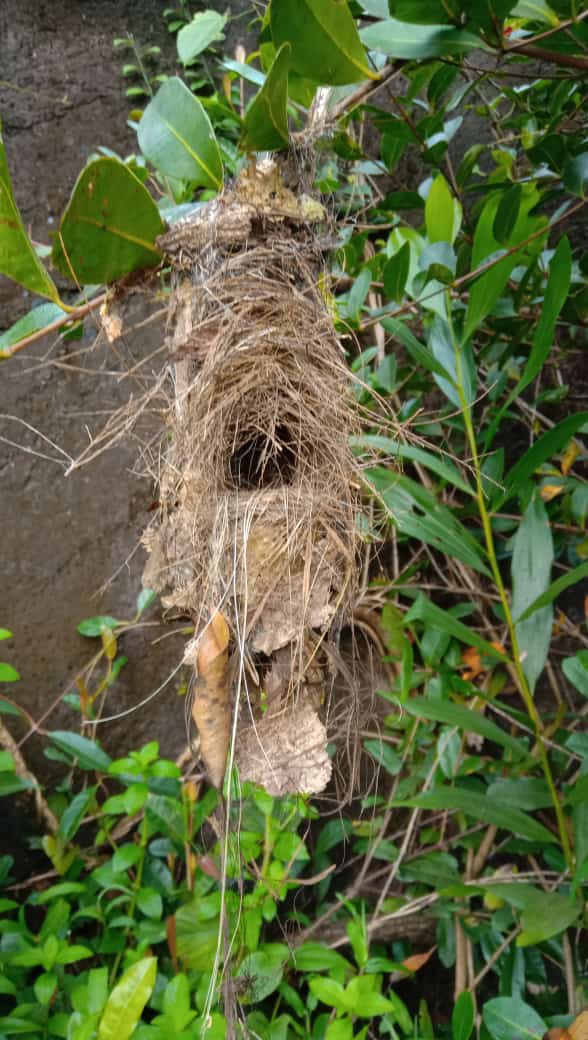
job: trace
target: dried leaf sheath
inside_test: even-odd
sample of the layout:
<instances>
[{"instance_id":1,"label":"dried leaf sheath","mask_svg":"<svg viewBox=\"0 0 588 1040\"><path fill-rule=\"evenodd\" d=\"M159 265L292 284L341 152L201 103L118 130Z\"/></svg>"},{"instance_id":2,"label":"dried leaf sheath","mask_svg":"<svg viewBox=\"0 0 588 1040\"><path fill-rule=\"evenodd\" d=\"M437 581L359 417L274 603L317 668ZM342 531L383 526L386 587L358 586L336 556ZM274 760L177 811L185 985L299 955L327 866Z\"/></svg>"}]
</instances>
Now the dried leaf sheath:
<instances>
[{"instance_id":1,"label":"dried leaf sheath","mask_svg":"<svg viewBox=\"0 0 588 1040\"><path fill-rule=\"evenodd\" d=\"M228 662L229 628L223 615L217 611L200 636L195 653L196 677L192 714L200 736L200 750L208 776L217 789L222 787L230 739L232 716Z\"/></svg>"}]
</instances>

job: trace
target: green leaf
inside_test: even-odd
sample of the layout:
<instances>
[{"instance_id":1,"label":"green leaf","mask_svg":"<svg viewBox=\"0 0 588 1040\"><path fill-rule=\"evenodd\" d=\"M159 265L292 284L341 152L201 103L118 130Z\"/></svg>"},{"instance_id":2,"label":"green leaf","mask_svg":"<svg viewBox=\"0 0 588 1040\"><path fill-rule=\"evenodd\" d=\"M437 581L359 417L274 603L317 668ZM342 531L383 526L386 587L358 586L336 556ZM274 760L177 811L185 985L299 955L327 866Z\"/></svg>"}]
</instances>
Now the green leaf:
<instances>
[{"instance_id":1,"label":"green leaf","mask_svg":"<svg viewBox=\"0 0 588 1040\"><path fill-rule=\"evenodd\" d=\"M391 15L403 22L413 22L417 24L433 24L446 22L450 19L455 20L460 16L460 7L454 7L454 0L450 3L446 0L388 0L388 10Z\"/></svg>"},{"instance_id":2,"label":"green leaf","mask_svg":"<svg viewBox=\"0 0 588 1040\"><path fill-rule=\"evenodd\" d=\"M392 747L387 743L381 740L375 738L364 740L364 746L367 751L374 759L378 763L383 766L390 775L395 776L399 773L402 767L402 759Z\"/></svg>"},{"instance_id":3,"label":"green leaf","mask_svg":"<svg viewBox=\"0 0 588 1040\"><path fill-rule=\"evenodd\" d=\"M483 1010L483 1021L493 1040L542 1040L548 1028L546 1024L531 1007L518 998L500 997L486 1001Z\"/></svg>"},{"instance_id":4,"label":"green leaf","mask_svg":"<svg viewBox=\"0 0 588 1040\"><path fill-rule=\"evenodd\" d=\"M178 77L171 77L161 87L144 112L139 125L138 134L139 145L146 158L163 174L201 186L220 190L223 180L222 159L211 123L201 103Z\"/></svg>"},{"instance_id":5,"label":"green leaf","mask_svg":"<svg viewBox=\"0 0 588 1040\"><path fill-rule=\"evenodd\" d=\"M526 510L514 539L511 569L513 591L512 600L512 612L514 617L520 617L535 600L548 589L554 556L552 536L546 509L539 495L535 493ZM516 631L523 670L532 691L545 665L550 644L553 620L553 607L549 604L537 610L525 620L516 622Z\"/></svg>"},{"instance_id":6,"label":"green leaf","mask_svg":"<svg viewBox=\"0 0 588 1040\"><path fill-rule=\"evenodd\" d=\"M140 911L147 917L153 920L160 920L163 907L161 895L152 888L146 887L141 888L137 896L137 905Z\"/></svg>"},{"instance_id":7,"label":"green leaf","mask_svg":"<svg viewBox=\"0 0 588 1040\"><path fill-rule=\"evenodd\" d=\"M309 988L312 993L317 999L341 1012L347 1011L347 1007L344 988L340 982L330 978L316 977L309 980Z\"/></svg>"},{"instance_id":8,"label":"green leaf","mask_svg":"<svg viewBox=\"0 0 588 1040\"><path fill-rule=\"evenodd\" d=\"M552 603L559 595L569 587L588 577L588 560L567 572L550 584L547 590L530 603L519 617L515 617L515 621L524 621L529 617L537 610Z\"/></svg>"},{"instance_id":9,"label":"green leaf","mask_svg":"<svg viewBox=\"0 0 588 1040\"><path fill-rule=\"evenodd\" d=\"M62 815L59 824L59 836L65 841L70 841L75 835L87 810L95 795L96 787L92 787L79 793L74 797L65 810Z\"/></svg>"},{"instance_id":10,"label":"green leaf","mask_svg":"<svg viewBox=\"0 0 588 1040\"><path fill-rule=\"evenodd\" d=\"M470 990L464 990L459 996L454 1006L451 1020L452 1036L452 1040L469 1040L473 1031L475 1020L476 1011L474 1001Z\"/></svg>"},{"instance_id":11,"label":"green leaf","mask_svg":"<svg viewBox=\"0 0 588 1040\"><path fill-rule=\"evenodd\" d=\"M573 194L584 198L586 194L585 188L588 181L588 151L573 158L567 163L563 173L563 182L566 188Z\"/></svg>"},{"instance_id":12,"label":"green leaf","mask_svg":"<svg viewBox=\"0 0 588 1040\"><path fill-rule=\"evenodd\" d=\"M504 660L504 656L492 645L448 612L430 601L424 594L419 594L413 605L404 617L405 624L410 624L416 621L421 621L425 624L452 636L468 646L473 646L480 650L483 654L490 657L494 660Z\"/></svg>"},{"instance_id":13,"label":"green leaf","mask_svg":"<svg viewBox=\"0 0 588 1040\"><path fill-rule=\"evenodd\" d=\"M35 786L32 781L22 779L11 772L2 772L0 775L0 797L8 796L21 791L29 789Z\"/></svg>"},{"instance_id":14,"label":"green leaf","mask_svg":"<svg viewBox=\"0 0 588 1040\"><path fill-rule=\"evenodd\" d=\"M494 504L496 509L515 493L522 489L533 474L541 465L563 449L574 435L588 422L588 412L584 411L568 416L542 435L512 468L507 475L505 481L506 489L498 504Z\"/></svg>"},{"instance_id":15,"label":"green leaf","mask_svg":"<svg viewBox=\"0 0 588 1040\"><path fill-rule=\"evenodd\" d=\"M434 789L408 800L395 802L394 805L436 810L458 810L480 822L491 824L533 841L553 843L557 842L556 836L544 826L520 810L512 808L507 804L489 799L486 795L461 788L439 786Z\"/></svg>"},{"instance_id":16,"label":"green leaf","mask_svg":"<svg viewBox=\"0 0 588 1040\"><path fill-rule=\"evenodd\" d=\"M454 556L481 573L488 574L480 547L450 510L439 502L432 493L407 477L383 467L375 467L365 471L366 480L387 510L391 520L402 533L424 542L449 555Z\"/></svg>"},{"instance_id":17,"label":"green leaf","mask_svg":"<svg viewBox=\"0 0 588 1040\"><path fill-rule=\"evenodd\" d=\"M240 142L241 149L246 152L266 150L277 150L287 147L289 138L287 109L288 91L288 70L291 47L285 42L278 50L266 78L265 82L249 107L245 116L243 131Z\"/></svg>"},{"instance_id":18,"label":"green leaf","mask_svg":"<svg viewBox=\"0 0 588 1040\"><path fill-rule=\"evenodd\" d=\"M562 664L562 668L566 677L572 684L583 696L588 697L588 652L583 650L573 657L565 658Z\"/></svg>"},{"instance_id":19,"label":"green leaf","mask_svg":"<svg viewBox=\"0 0 588 1040\"><path fill-rule=\"evenodd\" d=\"M558 17L545 1L547 0L520 0L511 11L511 17L541 22L551 26L556 26L560 23Z\"/></svg>"},{"instance_id":20,"label":"green leaf","mask_svg":"<svg viewBox=\"0 0 588 1040\"><path fill-rule=\"evenodd\" d=\"M49 734L51 740L57 747L66 752L76 759L80 768L86 770L95 770L99 772L107 772L112 760L100 746L95 742L76 733L67 731L55 731Z\"/></svg>"},{"instance_id":21,"label":"green leaf","mask_svg":"<svg viewBox=\"0 0 588 1040\"><path fill-rule=\"evenodd\" d=\"M120 625L122 622L110 616L98 615L83 620L77 626L78 633L86 637L100 637L102 633L103 629L113 629Z\"/></svg>"},{"instance_id":22,"label":"green leaf","mask_svg":"<svg viewBox=\"0 0 588 1040\"><path fill-rule=\"evenodd\" d=\"M394 318L384 317L381 322L384 329L400 341L412 358L427 370L449 380L451 377L445 368L437 361L426 347L420 343L402 321Z\"/></svg>"},{"instance_id":23,"label":"green leaf","mask_svg":"<svg viewBox=\"0 0 588 1040\"><path fill-rule=\"evenodd\" d=\"M157 596L156 592L148 588L143 588L137 597L136 606L137 615L142 615L149 606L156 600ZM110 624L108 627L113 628Z\"/></svg>"},{"instance_id":24,"label":"green leaf","mask_svg":"<svg viewBox=\"0 0 588 1040\"><path fill-rule=\"evenodd\" d=\"M410 268L410 244L407 240L401 247L386 263L383 270L383 276L384 288L387 298L392 301L397 302L402 300L408 277Z\"/></svg>"},{"instance_id":25,"label":"green leaf","mask_svg":"<svg viewBox=\"0 0 588 1040\"><path fill-rule=\"evenodd\" d=\"M437 455L394 438L373 434L366 435L351 438L351 446L355 448L380 451L388 454L393 459L397 458L418 463L437 475L448 483L450 487L454 487L469 495L475 497L476 492L462 477L459 471L448 456Z\"/></svg>"},{"instance_id":26,"label":"green leaf","mask_svg":"<svg viewBox=\"0 0 588 1040\"><path fill-rule=\"evenodd\" d=\"M0 359L4 356L9 357L12 349L19 341L65 317L67 312L55 303L45 303L32 308L28 313L18 320L0 336Z\"/></svg>"},{"instance_id":27,"label":"green leaf","mask_svg":"<svg viewBox=\"0 0 588 1040\"><path fill-rule=\"evenodd\" d=\"M455 215L454 198L445 179L442 174L438 174L430 188L425 205L425 222L428 240L432 243L441 242L453 243L458 229L455 225Z\"/></svg>"},{"instance_id":28,"label":"green leaf","mask_svg":"<svg viewBox=\"0 0 588 1040\"><path fill-rule=\"evenodd\" d=\"M236 977L243 977L252 979L251 990L247 995L247 1002L260 1002L276 990L282 981L285 963L288 958L288 950L285 945L276 943L268 943L261 946L254 952L243 958Z\"/></svg>"},{"instance_id":29,"label":"green leaf","mask_svg":"<svg viewBox=\"0 0 588 1040\"><path fill-rule=\"evenodd\" d=\"M516 939L516 943L518 947L534 946L555 936L559 935L578 920L582 913L582 905L571 903L568 898L556 892L546 893L536 888L533 894L524 904L521 915L521 922L523 929Z\"/></svg>"},{"instance_id":30,"label":"green leaf","mask_svg":"<svg viewBox=\"0 0 588 1040\"><path fill-rule=\"evenodd\" d=\"M20 675L16 669L8 663L0 662L0 682L14 682L20 680Z\"/></svg>"},{"instance_id":31,"label":"green leaf","mask_svg":"<svg viewBox=\"0 0 588 1040\"><path fill-rule=\"evenodd\" d=\"M270 8L270 21L273 40L277 48L287 42L292 46L291 67L301 76L318 83L328 85L344 85L378 77L370 68L353 19L346 0L272 0Z\"/></svg>"},{"instance_id":32,"label":"green leaf","mask_svg":"<svg viewBox=\"0 0 588 1040\"><path fill-rule=\"evenodd\" d=\"M476 733L491 741L511 750L517 758L525 757L527 752L523 745L480 712L470 709L462 705L451 702L417 697L406 701L403 705L404 710L417 717L440 722L455 726L464 731ZM547 804L552 804L550 799Z\"/></svg>"},{"instance_id":33,"label":"green leaf","mask_svg":"<svg viewBox=\"0 0 588 1040\"><path fill-rule=\"evenodd\" d=\"M499 779L490 784L488 791L488 797L508 804L515 808L531 811L548 808L552 805L552 798L545 779L521 776L513 779Z\"/></svg>"},{"instance_id":34,"label":"green leaf","mask_svg":"<svg viewBox=\"0 0 588 1040\"><path fill-rule=\"evenodd\" d=\"M10 630L4 628L0 628L0 641L6 640L12 638L13 634Z\"/></svg>"},{"instance_id":35,"label":"green leaf","mask_svg":"<svg viewBox=\"0 0 588 1040\"><path fill-rule=\"evenodd\" d=\"M59 295L55 285L40 261L26 232L14 198L0 122L0 272L31 291L59 303Z\"/></svg>"},{"instance_id":36,"label":"green leaf","mask_svg":"<svg viewBox=\"0 0 588 1040\"><path fill-rule=\"evenodd\" d=\"M398 59L410 60L466 54L474 49L487 50L480 37L467 32L443 25L414 25L391 18L371 25L361 30L360 37L362 41L368 48Z\"/></svg>"},{"instance_id":37,"label":"green leaf","mask_svg":"<svg viewBox=\"0 0 588 1040\"><path fill-rule=\"evenodd\" d=\"M128 166L117 159L108 157L95 160L87 165L78 178L54 242L52 257L59 270L80 284L109 283L138 268L153 266L162 259L154 244L156 238L165 228L156 204L145 187Z\"/></svg>"},{"instance_id":38,"label":"green leaf","mask_svg":"<svg viewBox=\"0 0 588 1040\"><path fill-rule=\"evenodd\" d=\"M187 903L180 907L175 916L176 926L176 940L178 957L186 969L198 972L210 972L210 966L213 960L216 947L219 926L218 907L218 899L214 900L210 897L205 900L198 896L193 902Z\"/></svg>"},{"instance_id":39,"label":"green leaf","mask_svg":"<svg viewBox=\"0 0 588 1040\"><path fill-rule=\"evenodd\" d=\"M222 15L212 10L205 10L194 15L191 21L180 30L177 37L177 48L180 61L185 65L192 61L195 57L204 51L214 42L224 38L224 29L227 19L227 15Z\"/></svg>"},{"instance_id":40,"label":"green leaf","mask_svg":"<svg viewBox=\"0 0 588 1040\"><path fill-rule=\"evenodd\" d=\"M147 818L154 829L166 835L181 846L187 840L186 829L186 824L181 806L176 799L163 795L158 795L150 793L146 805Z\"/></svg>"},{"instance_id":41,"label":"green leaf","mask_svg":"<svg viewBox=\"0 0 588 1040\"><path fill-rule=\"evenodd\" d=\"M156 980L157 960L153 957L146 957L133 964L124 974L110 994L97 1031L99 1040L129 1040L141 1017L142 1011L152 992Z\"/></svg>"},{"instance_id":42,"label":"green leaf","mask_svg":"<svg viewBox=\"0 0 588 1040\"><path fill-rule=\"evenodd\" d=\"M519 213L522 196L522 189L519 183L513 185L501 194L499 200L494 219L492 229L494 237L499 244L506 245L514 229Z\"/></svg>"}]
</instances>

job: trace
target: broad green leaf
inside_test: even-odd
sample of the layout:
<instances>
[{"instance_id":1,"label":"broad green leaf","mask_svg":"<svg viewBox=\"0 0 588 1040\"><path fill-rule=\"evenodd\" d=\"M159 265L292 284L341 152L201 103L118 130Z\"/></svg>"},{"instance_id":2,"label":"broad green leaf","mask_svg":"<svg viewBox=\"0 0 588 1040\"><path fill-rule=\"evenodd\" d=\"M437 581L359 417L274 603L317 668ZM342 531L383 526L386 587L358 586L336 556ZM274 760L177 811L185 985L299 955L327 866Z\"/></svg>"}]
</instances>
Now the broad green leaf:
<instances>
[{"instance_id":1,"label":"broad green leaf","mask_svg":"<svg viewBox=\"0 0 588 1040\"><path fill-rule=\"evenodd\" d=\"M191 22L181 28L177 37L177 49L180 60L185 66L214 42L224 38L224 27L228 17L210 9L194 14Z\"/></svg>"},{"instance_id":2,"label":"broad green leaf","mask_svg":"<svg viewBox=\"0 0 588 1040\"><path fill-rule=\"evenodd\" d=\"M104 629L113 629L120 625L120 621L110 616L102 615L97 615L90 618L85 619L77 625L77 629L78 633L86 637L100 637Z\"/></svg>"},{"instance_id":3,"label":"broad green leaf","mask_svg":"<svg viewBox=\"0 0 588 1040\"><path fill-rule=\"evenodd\" d=\"M405 624L410 624L415 621L421 621L425 624L447 633L466 645L475 647L494 660L504 660L504 656L491 644L447 611L434 604L423 594L419 594L413 605L404 617Z\"/></svg>"},{"instance_id":4,"label":"broad green leaf","mask_svg":"<svg viewBox=\"0 0 588 1040\"><path fill-rule=\"evenodd\" d=\"M76 759L80 768L86 770L95 770L99 772L107 772L112 760L97 743L76 733L67 731L54 731L49 734L51 740L56 746Z\"/></svg>"},{"instance_id":5,"label":"broad green leaf","mask_svg":"<svg viewBox=\"0 0 588 1040\"><path fill-rule=\"evenodd\" d=\"M241 149L246 152L266 150L276 150L287 147L289 138L287 109L288 91L288 74L290 45L285 42L278 50L274 60L267 74L266 81L248 109L244 119L244 125L240 143Z\"/></svg>"},{"instance_id":6,"label":"broad green leaf","mask_svg":"<svg viewBox=\"0 0 588 1040\"><path fill-rule=\"evenodd\" d=\"M442 505L431 492L406 476L381 467L374 467L365 472L366 480L376 493L379 500L385 507L391 520L402 533L428 544L449 555L454 556L481 573L488 574L480 546L448 508Z\"/></svg>"},{"instance_id":7,"label":"broad green leaf","mask_svg":"<svg viewBox=\"0 0 588 1040\"><path fill-rule=\"evenodd\" d=\"M552 603L559 595L569 587L588 577L588 560L567 572L550 584L547 590L530 603L519 617L515 617L515 621L524 621L529 617L537 610Z\"/></svg>"},{"instance_id":8,"label":"broad green leaf","mask_svg":"<svg viewBox=\"0 0 588 1040\"><path fill-rule=\"evenodd\" d=\"M59 303L59 295L55 285L39 259L26 232L14 198L0 122L0 272L31 291Z\"/></svg>"},{"instance_id":9,"label":"broad green leaf","mask_svg":"<svg viewBox=\"0 0 588 1040\"><path fill-rule=\"evenodd\" d=\"M425 222L428 240L432 243L441 242L447 242L452 244L459 229L460 220L456 213L455 201L447 183L442 174L438 174L430 188L425 205Z\"/></svg>"},{"instance_id":10,"label":"broad green leaf","mask_svg":"<svg viewBox=\"0 0 588 1040\"><path fill-rule=\"evenodd\" d=\"M436 474L450 485L471 496L475 496L475 491L462 477L459 471L452 461L447 456L437 455L394 438L373 434L366 435L351 438L351 444L354 448L380 451L389 455L392 459L397 458L418 463Z\"/></svg>"},{"instance_id":11,"label":"broad green leaf","mask_svg":"<svg viewBox=\"0 0 588 1040\"><path fill-rule=\"evenodd\" d=\"M486 1002L483 1009L483 1017L484 1023L493 1040L542 1040L548 1029L547 1025L533 1009L519 998L499 997Z\"/></svg>"},{"instance_id":12,"label":"broad green leaf","mask_svg":"<svg viewBox=\"0 0 588 1040\"><path fill-rule=\"evenodd\" d=\"M12 638L13 634L12 631L5 628L0 628L0 641L6 640Z\"/></svg>"},{"instance_id":13,"label":"broad green leaf","mask_svg":"<svg viewBox=\"0 0 588 1040\"><path fill-rule=\"evenodd\" d=\"M20 680L20 675L16 669L11 665L4 662L0 662L0 682L14 682Z\"/></svg>"},{"instance_id":14,"label":"broad green leaf","mask_svg":"<svg viewBox=\"0 0 588 1040\"><path fill-rule=\"evenodd\" d=\"M525 185L517 219L508 242L509 249L521 245L521 250L504 256L474 280L471 288L464 328L464 339L468 338L491 312L501 295L514 267L524 261L523 242L543 225L547 225L547 217L529 215L539 201L540 195L534 185ZM501 246L494 234L494 225L501 197L500 193L495 192L490 197L482 210L476 226L472 251L472 272L500 256ZM542 236L538 236L527 248L538 251L542 244Z\"/></svg>"},{"instance_id":15,"label":"broad green leaf","mask_svg":"<svg viewBox=\"0 0 588 1040\"><path fill-rule=\"evenodd\" d=\"M514 617L520 617L535 600L548 589L554 556L552 536L546 509L539 495L535 494L526 510L514 539L511 571L513 592L512 599L512 612ZM553 607L549 604L537 610L525 620L516 623L516 632L523 669L532 691L545 665L550 644L553 619Z\"/></svg>"},{"instance_id":16,"label":"broad green leaf","mask_svg":"<svg viewBox=\"0 0 588 1040\"><path fill-rule=\"evenodd\" d=\"M200 102L179 78L173 76L163 84L144 112L139 125L138 140L142 151L148 160L163 174L201 186L220 190L223 180L222 161L216 138L208 116Z\"/></svg>"},{"instance_id":17,"label":"broad green leaf","mask_svg":"<svg viewBox=\"0 0 588 1040\"><path fill-rule=\"evenodd\" d=\"M563 449L574 435L588 422L588 412L584 411L568 416L542 435L512 468L505 478L506 491L494 508L499 508L507 499L524 487L527 482L541 465Z\"/></svg>"},{"instance_id":18,"label":"broad green leaf","mask_svg":"<svg viewBox=\"0 0 588 1040\"><path fill-rule=\"evenodd\" d=\"M10 357L11 349L21 340L61 319L66 318L66 312L61 307L54 303L45 303L32 308L28 313L18 320L0 336L0 360L3 356Z\"/></svg>"},{"instance_id":19,"label":"broad green leaf","mask_svg":"<svg viewBox=\"0 0 588 1040\"><path fill-rule=\"evenodd\" d=\"M157 207L149 192L128 166L115 158L100 158L87 165L78 178L54 242L53 261L62 273L74 279L78 284L109 283L138 268L153 266L158 263L161 257L154 244L156 238L165 228Z\"/></svg>"},{"instance_id":20,"label":"broad green leaf","mask_svg":"<svg viewBox=\"0 0 588 1040\"><path fill-rule=\"evenodd\" d=\"M409 242L405 242L402 246L386 263L383 270L383 276L384 288L387 298L392 301L397 302L402 300L408 277L410 268L410 246Z\"/></svg>"},{"instance_id":21,"label":"broad green leaf","mask_svg":"<svg viewBox=\"0 0 588 1040\"><path fill-rule=\"evenodd\" d=\"M351 965L342 955L318 942L307 941L292 951L292 962L295 969L301 972L313 972L326 970L332 972L337 971L344 974L351 971Z\"/></svg>"},{"instance_id":22,"label":"broad green leaf","mask_svg":"<svg viewBox=\"0 0 588 1040\"><path fill-rule=\"evenodd\" d=\"M520 0L511 11L511 18L524 19L541 22L551 26L556 26L560 23L558 17L545 1L547 0Z\"/></svg>"},{"instance_id":23,"label":"broad green leaf","mask_svg":"<svg viewBox=\"0 0 588 1040\"><path fill-rule=\"evenodd\" d=\"M455 726L464 731L477 733L485 738L511 750L517 758L525 757L527 753L525 747L518 741L481 713L454 702L417 697L410 699L403 704L404 709L410 714L416 717L440 722Z\"/></svg>"},{"instance_id":24,"label":"broad green leaf","mask_svg":"<svg viewBox=\"0 0 588 1040\"><path fill-rule=\"evenodd\" d=\"M253 992L247 995L247 1002L252 1001L258 1002L263 1000L277 989L283 977L285 963L288 958L288 949L285 945L276 943L263 944L254 952L246 956L241 963L236 978L242 977L254 979L251 985Z\"/></svg>"},{"instance_id":25,"label":"broad green leaf","mask_svg":"<svg viewBox=\"0 0 588 1040\"><path fill-rule=\"evenodd\" d=\"M499 779L493 782L488 789L488 798L495 798L516 808L529 811L548 808L552 805L552 799L549 789L545 780L541 778L523 777Z\"/></svg>"},{"instance_id":26,"label":"broad green leaf","mask_svg":"<svg viewBox=\"0 0 588 1040\"><path fill-rule=\"evenodd\" d=\"M219 925L218 908L219 904L218 899L213 903L210 896L205 900L198 896L193 902L182 905L175 915L176 929L176 940L178 957L186 969L198 972L210 971L216 947Z\"/></svg>"},{"instance_id":27,"label":"broad green leaf","mask_svg":"<svg viewBox=\"0 0 588 1040\"><path fill-rule=\"evenodd\" d=\"M395 801L394 805L435 810L457 810L480 822L491 824L533 841L544 843L556 843L558 839L551 831L527 814L504 803L489 799L487 795L456 787L440 786L411 799Z\"/></svg>"},{"instance_id":28,"label":"broad green leaf","mask_svg":"<svg viewBox=\"0 0 588 1040\"><path fill-rule=\"evenodd\" d=\"M0 772L0 797L11 795L20 791L28 789L35 786L32 781L22 779L11 772Z\"/></svg>"},{"instance_id":29,"label":"broad green leaf","mask_svg":"<svg viewBox=\"0 0 588 1040\"><path fill-rule=\"evenodd\" d=\"M344 988L341 983L332 978L316 977L309 980L309 989L317 999L341 1012L347 1011L347 1007Z\"/></svg>"},{"instance_id":30,"label":"broad green leaf","mask_svg":"<svg viewBox=\"0 0 588 1040\"><path fill-rule=\"evenodd\" d=\"M157 959L153 957L146 957L133 964L125 973L109 995L98 1029L98 1040L129 1040L141 1017L144 1008L151 995L155 983L157 968Z\"/></svg>"},{"instance_id":31,"label":"broad green leaf","mask_svg":"<svg viewBox=\"0 0 588 1040\"><path fill-rule=\"evenodd\" d=\"M588 151L573 158L567 163L563 173L563 182L566 188L573 194L584 198L586 194L586 186L588 182Z\"/></svg>"},{"instance_id":32,"label":"broad green leaf","mask_svg":"<svg viewBox=\"0 0 588 1040\"><path fill-rule=\"evenodd\" d=\"M273 40L277 48L287 42L292 46L291 61L292 68L301 76L324 85L344 85L357 82L366 78L378 78L371 69L346 0L272 0L270 10L270 21Z\"/></svg>"},{"instance_id":33,"label":"broad green leaf","mask_svg":"<svg viewBox=\"0 0 588 1040\"><path fill-rule=\"evenodd\" d=\"M470 1040L474 1026L476 1014L476 1010L473 997L469 990L464 990L459 996L454 1006L451 1020L452 1036L452 1040Z\"/></svg>"},{"instance_id":34,"label":"broad green leaf","mask_svg":"<svg viewBox=\"0 0 588 1040\"><path fill-rule=\"evenodd\" d=\"M164 795L150 794L146 806L147 818L155 825L155 829L163 833L182 846L187 839L186 830L186 824L181 806L176 799Z\"/></svg>"},{"instance_id":35,"label":"broad green leaf","mask_svg":"<svg viewBox=\"0 0 588 1040\"><path fill-rule=\"evenodd\" d=\"M369 49L383 53L393 58L410 60L466 54L474 49L487 49L479 37L469 32L445 25L418 25L407 23L392 18L371 25L361 30L360 35L361 40Z\"/></svg>"},{"instance_id":36,"label":"broad green leaf","mask_svg":"<svg viewBox=\"0 0 588 1040\"><path fill-rule=\"evenodd\" d=\"M75 835L89 806L95 795L96 787L91 787L86 790L78 793L69 803L64 811L59 823L59 836L66 842L71 840Z\"/></svg>"},{"instance_id":37,"label":"broad green leaf","mask_svg":"<svg viewBox=\"0 0 588 1040\"><path fill-rule=\"evenodd\" d=\"M413 22L417 24L432 25L458 20L461 13L461 5L455 0L388 0L388 7L390 15L402 22Z\"/></svg>"},{"instance_id":38,"label":"broad green leaf","mask_svg":"<svg viewBox=\"0 0 588 1040\"><path fill-rule=\"evenodd\" d=\"M588 697L588 651L583 650L573 657L565 658L562 664L562 668L566 677L583 696Z\"/></svg>"}]
</instances>

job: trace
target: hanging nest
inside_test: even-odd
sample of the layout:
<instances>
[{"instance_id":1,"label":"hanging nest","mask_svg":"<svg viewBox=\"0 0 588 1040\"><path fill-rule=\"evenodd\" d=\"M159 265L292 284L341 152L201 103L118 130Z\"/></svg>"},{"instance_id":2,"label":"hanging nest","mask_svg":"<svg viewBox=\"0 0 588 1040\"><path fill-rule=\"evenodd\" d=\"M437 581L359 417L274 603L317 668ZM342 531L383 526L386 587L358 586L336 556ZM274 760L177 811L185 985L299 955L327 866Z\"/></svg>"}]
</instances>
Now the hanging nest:
<instances>
[{"instance_id":1,"label":"hanging nest","mask_svg":"<svg viewBox=\"0 0 588 1040\"><path fill-rule=\"evenodd\" d=\"M149 555L143 582L161 593L166 606L193 616L196 634L185 656L197 669L193 714L199 729L202 756L212 782L221 786L231 734L241 778L255 780L274 793L322 791L330 777L330 760L326 752L330 690L334 667L330 646L349 610L356 583L359 474L348 442L357 425L347 369L319 283L322 257L314 222L325 218L321 205L284 187L278 166L268 162L248 168L234 187L187 222L176 226L159 241L173 270L168 341L174 368L167 451L161 464L159 514L144 539Z\"/></svg>"}]
</instances>

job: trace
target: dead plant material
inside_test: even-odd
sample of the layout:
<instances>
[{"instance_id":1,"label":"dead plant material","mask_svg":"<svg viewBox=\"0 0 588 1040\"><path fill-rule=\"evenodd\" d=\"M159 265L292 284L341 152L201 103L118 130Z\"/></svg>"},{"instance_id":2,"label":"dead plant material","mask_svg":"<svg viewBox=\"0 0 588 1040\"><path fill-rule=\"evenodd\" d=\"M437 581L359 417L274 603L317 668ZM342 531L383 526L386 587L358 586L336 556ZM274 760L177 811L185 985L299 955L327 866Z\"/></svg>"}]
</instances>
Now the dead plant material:
<instances>
[{"instance_id":1,"label":"dead plant material","mask_svg":"<svg viewBox=\"0 0 588 1040\"><path fill-rule=\"evenodd\" d=\"M349 611L357 577L357 519L360 479L348 440L358 427L346 365L319 282L323 254L312 222L325 216L319 204L284 187L275 163L250 167L235 186L185 225L177 225L159 241L173 268L168 341L173 366L168 448L160 466L159 514L143 539L150 554L143 581L163 595L164 605L194 617L196 635L191 654L202 678L202 654L221 611L230 631L233 674L241 674L247 705L232 705L230 714L241 709L235 750L242 779L257 779L278 791L319 791L330 778L330 765L326 752L330 638ZM218 716L195 706L194 713L205 746L203 725L227 733L226 703L217 697ZM206 763L212 781L220 783L217 761ZM195 699L203 705L204 678Z\"/></svg>"},{"instance_id":2,"label":"dead plant material","mask_svg":"<svg viewBox=\"0 0 588 1040\"><path fill-rule=\"evenodd\" d=\"M200 752L211 781L217 788L222 786L230 737L232 712L230 702L228 664L229 629L224 616L217 610L203 632L196 649L196 665L197 677L192 709L192 714L200 736Z\"/></svg>"}]
</instances>

